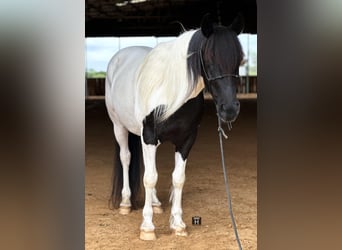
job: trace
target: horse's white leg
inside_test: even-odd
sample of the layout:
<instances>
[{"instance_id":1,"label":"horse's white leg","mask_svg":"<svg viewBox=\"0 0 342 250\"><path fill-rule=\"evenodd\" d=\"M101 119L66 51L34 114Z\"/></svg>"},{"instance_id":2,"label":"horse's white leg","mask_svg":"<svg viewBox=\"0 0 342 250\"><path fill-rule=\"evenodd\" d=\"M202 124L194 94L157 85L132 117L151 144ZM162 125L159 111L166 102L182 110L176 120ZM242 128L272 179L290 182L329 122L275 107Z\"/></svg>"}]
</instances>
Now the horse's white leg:
<instances>
[{"instance_id":1,"label":"horse's white leg","mask_svg":"<svg viewBox=\"0 0 342 250\"><path fill-rule=\"evenodd\" d=\"M185 180L185 175L186 159L184 160L179 152L175 152L175 168L173 172L172 177L173 188L171 196L172 204L170 222L170 228L175 231L175 234L181 236L186 236L189 234L185 231L186 226L182 219L182 191Z\"/></svg>"},{"instance_id":2,"label":"horse's white leg","mask_svg":"<svg viewBox=\"0 0 342 250\"><path fill-rule=\"evenodd\" d=\"M158 198L157 195L157 193L156 188L153 188L152 195L152 204L153 212L156 214L160 214L164 212L162 206L161 208L161 203Z\"/></svg>"},{"instance_id":3,"label":"horse's white leg","mask_svg":"<svg viewBox=\"0 0 342 250\"><path fill-rule=\"evenodd\" d=\"M144 163L145 167L145 171L143 179L145 190L145 204L143 210L143 221L140 228L141 232L140 235L140 239L145 240L155 240L156 236L154 232L155 227L152 222L153 214L153 207L152 209L153 201L153 197L155 194L155 186L157 182L158 176L156 168L156 153L157 145L148 145L144 143L143 137L141 137L143 153Z\"/></svg>"},{"instance_id":4,"label":"horse's white leg","mask_svg":"<svg viewBox=\"0 0 342 250\"><path fill-rule=\"evenodd\" d=\"M117 141L120 147L120 159L122 164L123 170L123 181L122 196L122 200L120 204L120 208L119 210L120 214L126 214L130 213L131 209L131 203L130 199L131 195L131 192L129 184L129 167L131 156L131 154L128 147L128 132L126 128L125 128L120 124L114 123L114 133Z\"/></svg>"}]
</instances>

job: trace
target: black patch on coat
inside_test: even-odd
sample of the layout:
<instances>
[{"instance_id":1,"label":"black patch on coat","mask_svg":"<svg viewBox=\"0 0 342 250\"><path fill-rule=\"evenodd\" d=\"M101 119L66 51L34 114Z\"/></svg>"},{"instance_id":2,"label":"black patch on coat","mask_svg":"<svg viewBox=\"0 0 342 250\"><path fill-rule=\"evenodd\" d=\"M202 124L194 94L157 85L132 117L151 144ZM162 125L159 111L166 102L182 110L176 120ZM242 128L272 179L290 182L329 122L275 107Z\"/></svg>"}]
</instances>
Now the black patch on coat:
<instances>
[{"instance_id":1,"label":"black patch on coat","mask_svg":"<svg viewBox=\"0 0 342 250\"><path fill-rule=\"evenodd\" d=\"M143 139L146 144L157 145L159 140L161 144L166 141L169 141L174 144L176 148L176 152L179 152L182 156L183 160L187 159L189 152L195 141L199 124L203 113L204 103L203 93L201 92L198 96L194 98L189 100L182 106L172 115L164 121L160 122L156 122L154 112L155 114L155 109L147 116L145 118L143 122Z\"/></svg>"}]
</instances>

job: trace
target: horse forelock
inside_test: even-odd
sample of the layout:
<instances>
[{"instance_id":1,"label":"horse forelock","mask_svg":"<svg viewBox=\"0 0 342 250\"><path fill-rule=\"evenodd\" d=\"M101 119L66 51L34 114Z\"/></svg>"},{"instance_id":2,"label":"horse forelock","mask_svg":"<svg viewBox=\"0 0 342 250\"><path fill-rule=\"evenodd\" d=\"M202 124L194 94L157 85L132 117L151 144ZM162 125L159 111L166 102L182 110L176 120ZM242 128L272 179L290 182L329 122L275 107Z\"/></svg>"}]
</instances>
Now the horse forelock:
<instances>
[{"instance_id":1,"label":"horse forelock","mask_svg":"<svg viewBox=\"0 0 342 250\"><path fill-rule=\"evenodd\" d=\"M220 72L223 73L238 74L238 68L240 65L244 56L241 45L237 37L236 33L223 26L215 26L213 34L207 38L204 36L200 30L196 32L191 40L189 47L189 52L192 56L188 60L188 67L189 75L193 75L194 82L198 82L202 74L202 68L200 56L199 51L202 50L203 60L209 64L215 65Z\"/></svg>"},{"instance_id":2,"label":"horse forelock","mask_svg":"<svg viewBox=\"0 0 342 250\"><path fill-rule=\"evenodd\" d=\"M192 72L188 70L188 60L189 56L188 49L191 39L195 31L193 30L185 32L172 41L158 44L146 57L138 72L136 98L137 96L136 109L137 117L141 120L145 118L148 114L154 110L158 120L165 120L170 116L187 101L195 88L197 83L194 79Z\"/></svg>"},{"instance_id":3,"label":"horse forelock","mask_svg":"<svg viewBox=\"0 0 342 250\"><path fill-rule=\"evenodd\" d=\"M240 65L243 58L243 53L241 45L237 37L236 33L222 26L217 26L215 30L214 36L208 38L208 40L204 49L204 60L213 63L213 60L215 65L220 67L224 71L229 71L221 73L231 73L238 74L238 69Z\"/></svg>"}]
</instances>

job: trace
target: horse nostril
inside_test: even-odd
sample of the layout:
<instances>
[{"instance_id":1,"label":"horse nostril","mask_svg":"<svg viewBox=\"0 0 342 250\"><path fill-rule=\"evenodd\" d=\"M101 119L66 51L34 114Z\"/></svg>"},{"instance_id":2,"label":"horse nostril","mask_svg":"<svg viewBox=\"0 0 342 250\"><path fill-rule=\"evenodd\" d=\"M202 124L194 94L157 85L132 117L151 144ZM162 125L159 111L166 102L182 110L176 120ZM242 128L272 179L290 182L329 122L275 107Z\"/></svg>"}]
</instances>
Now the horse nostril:
<instances>
[{"instance_id":1,"label":"horse nostril","mask_svg":"<svg viewBox=\"0 0 342 250\"><path fill-rule=\"evenodd\" d=\"M221 109L225 111L231 110L231 109L235 110L233 109L238 110L240 107L240 102L238 101L234 101L233 103L229 105L230 104L221 104Z\"/></svg>"},{"instance_id":2,"label":"horse nostril","mask_svg":"<svg viewBox=\"0 0 342 250\"><path fill-rule=\"evenodd\" d=\"M225 111L229 109L229 105L227 104L222 104L221 107L221 109Z\"/></svg>"}]
</instances>

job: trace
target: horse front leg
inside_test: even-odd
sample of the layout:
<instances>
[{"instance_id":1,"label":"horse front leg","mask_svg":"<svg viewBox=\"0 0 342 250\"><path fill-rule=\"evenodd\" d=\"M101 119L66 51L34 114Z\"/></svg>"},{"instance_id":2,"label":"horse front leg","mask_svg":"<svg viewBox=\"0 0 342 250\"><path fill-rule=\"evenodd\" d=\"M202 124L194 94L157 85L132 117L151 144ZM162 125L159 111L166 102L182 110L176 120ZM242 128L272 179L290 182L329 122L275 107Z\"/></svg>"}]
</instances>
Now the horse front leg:
<instances>
[{"instance_id":1,"label":"horse front leg","mask_svg":"<svg viewBox=\"0 0 342 250\"><path fill-rule=\"evenodd\" d=\"M174 231L177 236L187 236L188 234L186 230L186 226L182 219L182 213L183 215L182 206L182 192L185 180L185 175L186 159L184 160L182 156L179 152L175 152L175 168L172 174L172 180L173 188L170 199L172 203L170 222L170 228Z\"/></svg>"},{"instance_id":2,"label":"horse front leg","mask_svg":"<svg viewBox=\"0 0 342 250\"><path fill-rule=\"evenodd\" d=\"M164 211L162 207L161 208L161 203L158 198L157 196L157 192L155 187L152 192L152 203L153 213L156 214L162 214Z\"/></svg>"},{"instance_id":3,"label":"horse front leg","mask_svg":"<svg viewBox=\"0 0 342 250\"><path fill-rule=\"evenodd\" d=\"M182 192L185 180L185 171L187 158L190 151L195 141L197 133L197 130L190 135L184 143L180 145L176 145L175 162L175 168L172 174L172 180L173 188L170 199L172 203L170 222L170 228L174 231L177 236L187 236L188 234L186 230L186 225L183 220L182 217L183 212L182 207Z\"/></svg>"},{"instance_id":4,"label":"horse front leg","mask_svg":"<svg viewBox=\"0 0 342 250\"><path fill-rule=\"evenodd\" d=\"M143 219L142 223L140 227L141 232L140 233L140 239L145 240L155 240L156 236L154 231L155 227L152 221L153 217L153 202L155 197L155 186L157 182L158 176L156 168L156 153L157 145L148 145L144 143L143 136L142 138L142 144L144 163L145 167L145 171L143 179L145 191L145 202L143 210Z\"/></svg>"}]
</instances>

